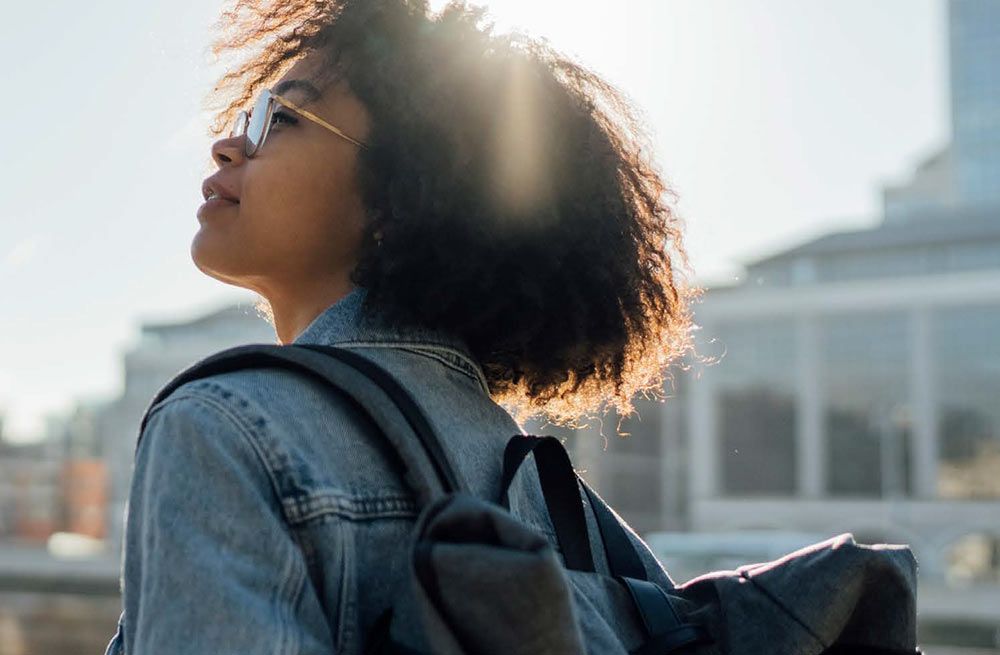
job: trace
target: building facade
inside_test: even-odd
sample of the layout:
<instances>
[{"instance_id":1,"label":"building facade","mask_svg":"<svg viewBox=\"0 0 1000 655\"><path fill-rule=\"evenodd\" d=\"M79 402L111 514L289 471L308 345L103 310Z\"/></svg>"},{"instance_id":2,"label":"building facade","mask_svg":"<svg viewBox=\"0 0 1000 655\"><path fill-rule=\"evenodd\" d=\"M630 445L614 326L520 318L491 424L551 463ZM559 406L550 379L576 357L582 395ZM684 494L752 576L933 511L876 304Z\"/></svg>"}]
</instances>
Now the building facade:
<instances>
[{"instance_id":1,"label":"building facade","mask_svg":"<svg viewBox=\"0 0 1000 655\"><path fill-rule=\"evenodd\" d=\"M695 532L773 531L835 534L852 531L860 542L909 543L920 563L922 616L940 620L981 621L1000 628L1000 387L1000 213L996 213L924 222L908 226L884 225L874 230L830 235L749 266L746 284L708 290L696 312L700 353L708 359L685 384L688 453L687 524Z\"/></svg>"},{"instance_id":2,"label":"building facade","mask_svg":"<svg viewBox=\"0 0 1000 655\"><path fill-rule=\"evenodd\" d=\"M947 27L951 142L922 161L910 179L902 184L886 186L882 191L886 222L919 220L926 217L939 218L951 209L1000 207L1000 72L1000 4L993 0L950 0L948 4L948 22Z\"/></svg>"},{"instance_id":3,"label":"building facade","mask_svg":"<svg viewBox=\"0 0 1000 655\"><path fill-rule=\"evenodd\" d=\"M60 477L63 461L61 457L47 449L45 444L22 444L16 445L0 442L0 544L13 543L36 545L44 545L49 536L62 526L60 486Z\"/></svg>"},{"instance_id":4,"label":"building facade","mask_svg":"<svg viewBox=\"0 0 1000 655\"><path fill-rule=\"evenodd\" d=\"M950 0L948 29L952 141L955 192L962 203L976 206L1000 204L1000 87L1000 4L994 0Z\"/></svg>"}]
</instances>

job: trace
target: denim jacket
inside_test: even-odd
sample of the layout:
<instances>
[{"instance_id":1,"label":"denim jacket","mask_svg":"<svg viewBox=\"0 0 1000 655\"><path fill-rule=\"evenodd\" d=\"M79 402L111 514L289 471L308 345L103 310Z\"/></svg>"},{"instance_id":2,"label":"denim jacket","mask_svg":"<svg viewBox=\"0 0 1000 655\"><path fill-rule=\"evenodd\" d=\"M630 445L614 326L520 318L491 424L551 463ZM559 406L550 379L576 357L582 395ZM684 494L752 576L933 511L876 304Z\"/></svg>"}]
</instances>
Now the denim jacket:
<instances>
[{"instance_id":1,"label":"denim jacket","mask_svg":"<svg viewBox=\"0 0 1000 655\"><path fill-rule=\"evenodd\" d=\"M365 635L380 613L392 604L395 589L406 571L410 532L418 510L373 425L338 391L308 377L280 369L267 368L224 373L185 384L151 410L137 450L125 518L121 583L124 610L105 655L320 655L362 653ZM359 313L365 290L358 287L315 318L293 343L338 344L386 367L407 387L432 424L473 493L494 501L499 497L503 451L509 438L524 431L505 410L490 398L484 374L461 340L425 329L393 330ZM528 458L510 506L557 545L537 481L532 458ZM669 579L637 535L629 533L640 545L647 569L669 585ZM603 565L603 548L591 530L596 563ZM595 521L588 506L587 517L592 529Z\"/></svg>"}]
</instances>

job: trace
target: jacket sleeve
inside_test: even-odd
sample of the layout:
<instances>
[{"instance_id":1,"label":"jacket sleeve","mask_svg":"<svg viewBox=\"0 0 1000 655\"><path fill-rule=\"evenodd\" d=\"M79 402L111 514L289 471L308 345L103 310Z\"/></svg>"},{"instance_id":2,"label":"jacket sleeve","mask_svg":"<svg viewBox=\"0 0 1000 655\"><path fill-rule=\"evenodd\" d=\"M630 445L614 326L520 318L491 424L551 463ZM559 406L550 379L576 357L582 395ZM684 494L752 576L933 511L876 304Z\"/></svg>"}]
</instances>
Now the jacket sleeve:
<instances>
[{"instance_id":1,"label":"jacket sleeve","mask_svg":"<svg viewBox=\"0 0 1000 655\"><path fill-rule=\"evenodd\" d=\"M150 655L182 652L188 655L259 655L335 653L328 622L315 620L323 615L302 553L286 523L268 469L256 448L249 426L218 399L179 390L149 415L138 449L126 512L123 563L124 653Z\"/></svg>"}]
</instances>

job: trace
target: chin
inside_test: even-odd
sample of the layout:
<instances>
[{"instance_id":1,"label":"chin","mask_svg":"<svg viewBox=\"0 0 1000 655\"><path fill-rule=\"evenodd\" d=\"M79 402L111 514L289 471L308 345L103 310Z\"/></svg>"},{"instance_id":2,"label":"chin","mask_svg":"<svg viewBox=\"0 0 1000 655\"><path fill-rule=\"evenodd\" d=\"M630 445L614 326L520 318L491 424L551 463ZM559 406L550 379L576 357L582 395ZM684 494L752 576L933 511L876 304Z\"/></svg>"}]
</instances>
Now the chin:
<instances>
[{"instance_id":1,"label":"chin","mask_svg":"<svg viewBox=\"0 0 1000 655\"><path fill-rule=\"evenodd\" d=\"M245 285L240 282L240 278L232 272L235 267L226 265L224 253L218 252L218 248L213 248L212 238L204 234L204 230L199 230L192 240L190 248L191 259L197 269L207 276L224 283L245 288Z\"/></svg>"}]
</instances>

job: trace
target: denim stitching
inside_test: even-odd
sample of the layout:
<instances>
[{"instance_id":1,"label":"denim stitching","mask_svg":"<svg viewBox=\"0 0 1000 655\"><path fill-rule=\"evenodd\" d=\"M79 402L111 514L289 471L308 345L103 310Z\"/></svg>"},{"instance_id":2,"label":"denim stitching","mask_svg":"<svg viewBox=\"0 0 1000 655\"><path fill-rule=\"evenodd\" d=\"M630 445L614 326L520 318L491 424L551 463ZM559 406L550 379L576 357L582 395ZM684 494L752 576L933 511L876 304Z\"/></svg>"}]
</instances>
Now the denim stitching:
<instances>
[{"instance_id":1,"label":"denim stitching","mask_svg":"<svg viewBox=\"0 0 1000 655\"><path fill-rule=\"evenodd\" d=\"M291 496L290 491L299 488L298 482L290 472L291 468L288 463L288 454L283 450L277 447L272 447L270 443L265 443L266 435L244 422L252 437L257 438L250 440L258 445L258 453L268 469L278 498L282 500ZM215 382L209 378L200 380L190 383L194 390L203 390L222 398L216 402L223 405L235 399L241 410L248 414L247 420L258 426L266 426L266 420L261 414L250 411L251 404L243 395ZM236 412L236 408L230 408L230 412Z\"/></svg>"},{"instance_id":2,"label":"denim stitching","mask_svg":"<svg viewBox=\"0 0 1000 655\"><path fill-rule=\"evenodd\" d=\"M253 428L246 424L245 420L213 396L196 393L203 389L211 393L217 390L226 398L232 397L236 394L206 380L200 380L185 388L183 393L171 395L150 412L150 416L169 403L187 398L194 400L216 410L223 415L229 418L250 445L260 461L270 481L275 495L283 505L284 495L282 491L282 486L278 477L282 469L272 457L273 453L260 442L260 436Z\"/></svg>"},{"instance_id":3,"label":"denim stitching","mask_svg":"<svg viewBox=\"0 0 1000 655\"><path fill-rule=\"evenodd\" d=\"M230 419L245 437L262 463L282 507L283 515L290 524L295 525L313 519L322 514L329 513L353 520L359 520L416 516L417 512L415 501L405 496L360 497L329 493L306 496L291 496L283 493L283 486L280 480L285 474L286 467L280 465L280 457L262 444L262 436L240 416L214 396L197 392L204 391L210 394L218 394L228 400L238 395L209 380L200 380L185 388L183 393L171 395L154 409L149 415L171 402L189 398L216 409Z\"/></svg>"},{"instance_id":4,"label":"denim stitching","mask_svg":"<svg viewBox=\"0 0 1000 655\"><path fill-rule=\"evenodd\" d=\"M464 353L454 348L443 345L429 343L425 341L407 341L403 340L381 341L348 340L336 342L332 345L341 346L366 347L377 348L393 348L413 352L432 357L437 360L447 364L468 375L478 382L485 392L489 393L488 384L481 368ZM461 360L461 364L446 361L440 357L440 353L445 353L453 355Z\"/></svg>"},{"instance_id":5,"label":"denim stitching","mask_svg":"<svg viewBox=\"0 0 1000 655\"><path fill-rule=\"evenodd\" d=\"M303 554L302 561L305 565L305 557L301 550L296 547L292 552L292 556L288 558L282 577L283 583L275 593L278 602L276 607L278 615L278 622L281 627L281 631L279 635L279 646L285 646L279 651L292 655L299 651L298 639L299 635L298 631L291 629L295 624L295 615L294 610L297 605L298 598L304 590L307 578L305 566L296 566L297 560L293 553Z\"/></svg>"},{"instance_id":6,"label":"denim stitching","mask_svg":"<svg viewBox=\"0 0 1000 655\"><path fill-rule=\"evenodd\" d=\"M337 540L341 551L337 560L340 566L339 572L342 583L339 590L338 601L337 652L349 652L349 646L353 646L354 636L353 629L357 612L357 563L356 559L357 545L355 541L356 535L342 523L337 528L339 534Z\"/></svg>"},{"instance_id":7,"label":"denim stitching","mask_svg":"<svg viewBox=\"0 0 1000 655\"><path fill-rule=\"evenodd\" d=\"M480 377L478 369L473 369L464 359L459 361L454 361L447 359L446 355L441 353L419 348L401 347L400 350L430 358L455 371L463 374L475 381L487 394L489 393L485 378Z\"/></svg>"},{"instance_id":8,"label":"denim stitching","mask_svg":"<svg viewBox=\"0 0 1000 655\"><path fill-rule=\"evenodd\" d=\"M291 523L297 525L314 519L325 514L330 514L353 520L359 520L383 518L410 517L417 514L416 502L412 498L397 496L369 497L349 496L332 492L326 492L305 497L287 498L283 500L286 515Z\"/></svg>"}]
</instances>

